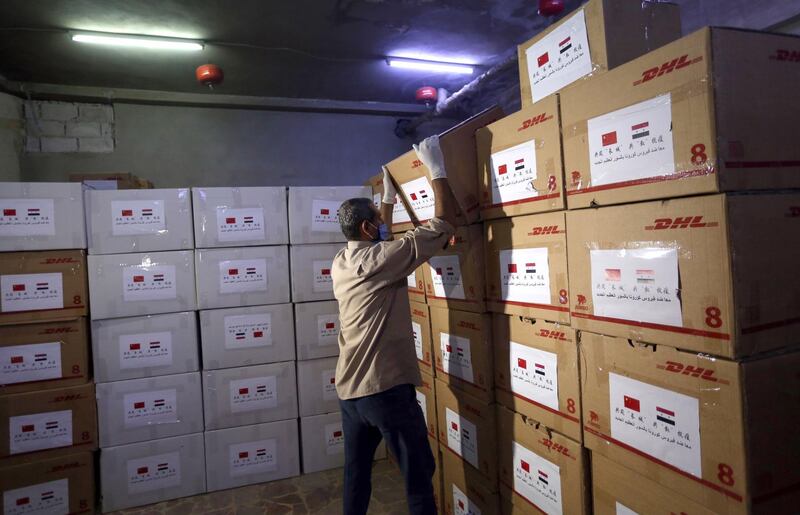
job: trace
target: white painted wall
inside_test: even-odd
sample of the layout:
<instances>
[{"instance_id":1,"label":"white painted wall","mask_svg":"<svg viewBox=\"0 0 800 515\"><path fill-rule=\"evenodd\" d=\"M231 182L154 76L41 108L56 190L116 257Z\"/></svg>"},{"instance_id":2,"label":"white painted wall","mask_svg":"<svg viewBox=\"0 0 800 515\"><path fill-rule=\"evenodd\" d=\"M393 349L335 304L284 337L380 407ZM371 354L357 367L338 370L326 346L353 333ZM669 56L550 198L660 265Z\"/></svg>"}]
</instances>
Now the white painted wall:
<instances>
[{"instance_id":1,"label":"white painted wall","mask_svg":"<svg viewBox=\"0 0 800 515\"><path fill-rule=\"evenodd\" d=\"M23 120L22 101L16 97L0 93L0 181L20 181L20 154L23 143Z\"/></svg>"}]
</instances>

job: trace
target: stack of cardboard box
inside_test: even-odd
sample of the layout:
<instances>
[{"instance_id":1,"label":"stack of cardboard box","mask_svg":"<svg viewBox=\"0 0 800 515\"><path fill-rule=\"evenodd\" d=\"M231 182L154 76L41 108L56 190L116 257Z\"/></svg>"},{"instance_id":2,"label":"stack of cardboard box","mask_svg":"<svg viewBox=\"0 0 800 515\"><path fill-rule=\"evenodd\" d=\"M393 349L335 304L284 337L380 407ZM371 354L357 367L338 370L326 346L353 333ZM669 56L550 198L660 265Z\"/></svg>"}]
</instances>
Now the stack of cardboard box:
<instances>
[{"instance_id":1,"label":"stack of cardboard box","mask_svg":"<svg viewBox=\"0 0 800 515\"><path fill-rule=\"evenodd\" d=\"M152 181L141 178L131 173L87 173L83 174L69 174L69 182L80 182L85 189L106 190L131 189L153 189L154 185Z\"/></svg>"}]
</instances>

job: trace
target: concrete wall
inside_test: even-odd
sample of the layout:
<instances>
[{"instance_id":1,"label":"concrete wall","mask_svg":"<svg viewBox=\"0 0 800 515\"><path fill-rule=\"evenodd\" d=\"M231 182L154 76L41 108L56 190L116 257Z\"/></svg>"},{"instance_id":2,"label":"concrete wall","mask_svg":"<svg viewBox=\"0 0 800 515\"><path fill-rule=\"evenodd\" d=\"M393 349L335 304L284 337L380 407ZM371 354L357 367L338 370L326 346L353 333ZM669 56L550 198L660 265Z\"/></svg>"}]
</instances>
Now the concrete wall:
<instances>
[{"instance_id":1,"label":"concrete wall","mask_svg":"<svg viewBox=\"0 0 800 515\"><path fill-rule=\"evenodd\" d=\"M0 181L20 181L20 154L23 142L23 120L22 101L16 97L0 93Z\"/></svg>"}]
</instances>

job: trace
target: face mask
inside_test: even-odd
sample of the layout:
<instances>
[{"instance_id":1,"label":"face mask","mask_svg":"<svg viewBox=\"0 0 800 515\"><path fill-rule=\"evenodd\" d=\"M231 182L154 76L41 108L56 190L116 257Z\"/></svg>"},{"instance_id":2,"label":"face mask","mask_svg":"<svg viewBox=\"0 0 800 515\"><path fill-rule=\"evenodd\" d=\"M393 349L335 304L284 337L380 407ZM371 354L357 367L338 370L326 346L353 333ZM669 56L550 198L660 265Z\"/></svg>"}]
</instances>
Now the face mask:
<instances>
[{"instance_id":1,"label":"face mask","mask_svg":"<svg viewBox=\"0 0 800 515\"><path fill-rule=\"evenodd\" d=\"M372 240L372 242L376 242L387 241L389 238L389 233L388 226L383 223L377 226L371 223L369 224L378 229L378 233Z\"/></svg>"}]
</instances>

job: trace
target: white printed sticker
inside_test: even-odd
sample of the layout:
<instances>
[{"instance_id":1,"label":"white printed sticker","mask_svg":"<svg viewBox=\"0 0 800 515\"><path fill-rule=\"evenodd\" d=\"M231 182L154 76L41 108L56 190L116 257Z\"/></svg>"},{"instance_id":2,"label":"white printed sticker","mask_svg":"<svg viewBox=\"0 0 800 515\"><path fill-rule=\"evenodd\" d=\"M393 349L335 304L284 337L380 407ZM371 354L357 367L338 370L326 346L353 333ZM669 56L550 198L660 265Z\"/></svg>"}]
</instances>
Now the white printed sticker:
<instances>
[{"instance_id":1,"label":"white printed sticker","mask_svg":"<svg viewBox=\"0 0 800 515\"><path fill-rule=\"evenodd\" d=\"M179 452L171 452L163 454L128 460L126 464L128 494L133 495L155 490L159 490L179 486L181 482L181 464Z\"/></svg>"},{"instance_id":2,"label":"white printed sticker","mask_svg":"<svg viewBox=\"0 0 800 515\"><path fill-rule=\"evenodd\" d=\"M277 380L276 376L267 376L265 377L249 378L231 381L229 386L230 390L230 408L232 413L238 413L264 409L269 409L277 407L278 403L277 392Z\"/></svg>"},{"instance_id":3,"label":"white printed sticker","mask_svg":"<svg viewBox=\"0 0 800 515\"><path fill-rule=\"evenodd\" d=\"M0 237L14 237L55 236L55 222L54 203L53 199L0 199Z\"/></svg>"},{"instance_id":4,"label":"white printed sticker","mask_svg":"<svg viewBox=\"0 0 800 515\"><path fill-rule=\"evenodd\" d=\"M435 256L429 259L429 264L434 293L436 297L451 299L466 299L465 295L458 255Z\"/></svg>"},{"instance_id":5,"label":"white printed sticker","mask_svg":"<svg viewBox=\"0 0 800 515\"><path fill-rule=\"evenodd\" d=\"M413 273L407 276L407 284L409 288L413 289L417 289L416 272L413 272Z\"/></svg>"},{"instance_id":6,"label":"white printed sticker","mask_svg":"<svg viewBox=\"0 0 800 515\"><path fill-rule=\"evenodd\" d=\"M514 474L513 485L514 491L532 503L540 510L549 515L559 515L563 514L560 470L559 466L536 454L520 444L513 442L513 456Z\"/></svg>"},{"instance_id":7,"label":"white printed sticker","mask_svg":"<svg viewBox=\"0 0 800 515\"><path fill-rule=\"evenodd\" d=\"M629 508L616 500L615 505L615 515L639 515L639 513Z\"/></svg>"},{"instance_id":8,"label":"white printed sticker","mask_svg":"<svg viewBox=\"0 0 800 515\"><path fill-rule=\"evenodd\" d=\"M318 293L333 292L333 283L331 274L332 260L314 260L312 264L313 276L313 292Z\"/></svg>"},{"instance_id":9,"label":"white printed sticker","mask_svg":"<svg viewBox=\"0 0 800 515\"><path fill-rule=\"evenodd\" d=\"M172 332L165 332L119 335L120 366L121 370L137 369L172 365Z\"/></svg>"},{"instance_id":10,"label":"white printed sticker","mask_svg":"<svg viewBox=\"0 0 800 515\"><path fill-rule=\"evenodd\" d=\"M342 230L338 220L338 210L341 205L342 201L338 200L331 201L327 200L313 199L312 204L311 231L319 232L334 232L338 233Z\"/></svg>"},{"instance_id":11,"label":"white printed sticker","mask_svg":"<svg viewBox=\"0 0 800 515\"><path fill-rule=\"evenodd\" d=\"M480 509L457 487L455 483L452 484L453 502L453 515L481 515Z\"/></svg>"},{"instance_id":12,"label":"white printed sticker","mask_svg":"<svg viewBox=\"0 0 800 515\"><path fill-rule=\"evenodd\" d=\"M435 199L433 190L427 176L423 176L400 185L401 190L409 200L411 209L420 222L424 222L434 217L435 209Z\"/></svg>"},{"instance_id":13,"label":"white printed sticker","mask_svg":"<svg viewBox=\"0 0 800 515\"><path fill-rule=\"evenodd\" d=\"M422 336L422 328L420 324L412 320L412 330L415 348L416 356L419 361L424 361L424 356Z\"/></svg>"},{"instance_id":14,"label":"white printed sticker","mask_svg":"<svg viewBox=\"0 0 800 515\"><path fill-rule=\"evenodd\" d=\"M471 358L470 339L459 336L442 332L440 335L440 345L442 357L442 366L445 373L462 379L470 383L474 382L473 370Z\"/></svg>"},{"instance_id":15,"label":"white printed sticker","mask_svg":"<svg viewBox=\"0 0 800 515\"><path fill-rule=\"evenodd\" d=\"M220 294L224 294L254 292L262 292L267 291L267 268L266 259L260 259L234 260L224 260L219 262L219 290Z\"/></svg>"},{"instance_id":16,"label":"white printed sticker","mask_svg":"<svg viewBox=\"0 0 800 515\"><path fill-rule=\"evenodd\" d=\"M176 389L165 389L167 390L149 391L128 393L123 396L124 424L126 428L133 428L154 425L175 423L179 422L177 410L177 394Z\"/></svg>"},{"instance_id":17,"label":"white printed sticker","mask_svg":"<svg viewBox=\"0 0 800 515\"><path fill-rule=\"evenodd\" d=\"M510 346L510 369L511 391L525 399L544 405L554 410L559 411L558 387L557 354L530 347L511 341Z\"/></svg>"},{"instance_id":18,"label":"white printed sticker","mask_svg":"<svg viewBox=\"0 0 800 515\"><path fill-rule=\"evenodd\" d=\"M230 315L224 316L224 345L226 349L235 349L264 347L273 345L271 326L271 313L260 313L258 314L236 315Z\"/></svg>"},{"instance_id":19,"label":"white printed sticker","mask_svg":"<svg viewBox=\"0 0 800 515\"><path fill-rule=\"evenodd\" d=\"M380 209L382 201L382 194L380 193L377 193L373 194L373 202L376 208Z\"/></svg>"},{"instance_id":20,"label":"white printed sticker","mask_svg":"<svg viewBox=\"0 0 800 515\"><path fill-rule=\"evenodd\" d=\"M576 14L565 20L547 36L534 44L526 50L526 58L532 101L536 102L544 98L592 72L592 62L586 28L584 10L580 9Z\"/></svg>"},{"instance_id":21,"label":"white printed sticker","mask_svg":"<svg viewBox=\"0 0 800 515\"><path fill-rule=\"evenodd\" d=\"M534 182L537 178L535 141L531 140L492 154L491 159L491 167L492 171L491 178L492 204L502 204L537 197L539 192L534 188Z\"/></svg>"},{"instance_id":22,"label":"white printed sticker","mask_svg":"<svg viewBox=\"0 0 800 515\"><path fill-rule=\"evenodd\" d=\"M255 208L235 208L217 207L216 211L217 223L217 239L221 242L232 242L262 240L265 238L265 228L263 208L259 207Z\"/></svg>"},{"instance_id":23,"label":"white printed sticker","mask_svg":"<svg viewBox=\"0 0 800 515\"><path fill-rule=\"evenodd\" d=\"M1 312L14 312L59 309L64 309L62 273L44 273L42 274L17 274L0 276L0 290L2 294L2 301L0 305Z\"/></svg>"},{"instance_id":24,"label":"white printed sticker","mask_svg":"<svg viewBox=\"0 0 800 515\"><path fill-rule=\"evenodd\" d=\"M152 266L135 265L123 267L123 297L126 302L157 300L169 300L177 298L176 266L172 265L158 265Z\"/></svg>"},{"instance_id":25,"label":"white printed sticker","mask_svg":"<svg viewBox=\"0 0 800 515\"><path fill-rule=\"evenodd\" d=\"M166 223L163 200L119 200L111 202L111 215L112 235L117 236L153 234L166 230Z\"/></svg>"},{"instance_id":26,"label":"white printed sticker","mask_svg":"<svg viewBox=\"0 0 800 515\"><path fill-rule=\"evenodd\" d=\"M65 478L6 491L3 494L3 515L65 515L69 513L69 480Z\"/></svg>"},{"instance_id":27,"label":"white printed sticker","mask_svg":"<svg viewBox=\"0 0 800 515\"><path fill-rule=\"evenodd\" d=\"M61 346L59 342L42 343L0 347L0 385L5 385L62 378Z\"/></svg>"},{"instance_id":28,"label":"white printed sticker","mask_svg":"<svg viewBox=\"0 0 800 515\"><path fill-rule=\"evenodd\" d=\"M331 455L344 454L344 436L341 422L334 422L336 423L326 424L324 428L326 444L326 454Z\"/></svg>"},{"instance_id":29,"label":"white printed sticker","mask_svg":"<svg viewBox=\"0 0 800 515\"><path fill-rule=\"evenodd\" d=\"M699 405L698 399L639 381L614 373L609 373L610 412L611 418L611 436L616 439L644 453L698 477L702 477Z\"/></svg>"},{"instance_id":30,"label":"white printed sticker","mask_svg":"<svg viewBox=\"0 0 800 515\"><path fill-rule=\"evenodd\" d=\"M338 344L338 339L340 331L340 325L338 313L334 313L332 314L323 314L317 316L318 340L318 345L321 347Z\"/></svg>"},{"instance_id":31,"label":"white printed sticker","mask_svg":"<svg viewBox=\"0 0 800 515\"><path fill-rule=\"evenodd\" d=\"M472 422L453 411L449 408L446 408L447 440L447 444L449 448L466 461L476 468L479 468L478 453L478 439L477 428Z\"/></svg>"},{"instance_id":32,"label":"white printed sticker","mask_svg":"<svg viewBox=\"0 0 800 515\"><path fill-rule=\"evenodd\" d=\"M551 304L550 278L548 254L548 247L539 248L513 249L500 250L499 254L501 289L501 300L515 302L526 304Z\"/></svg>"},{"instance_id":33,"label":"white printed sticker","mask_svg":"<svg viewBox=\"0 0 800 515\"><path fill-rule=\"evenodd\" d=\"M398 193L395 198L395 203L393 209L393 215L392 219L394 224L406 223L411 221L411 218L405 206L405 203L402 199Z\"/></svg>"},{"instance_id":34,"label":"white printed sticker","mask_svg":"<svg viewBox=\"0 0 800 515\"><path fill-rule=\"evenodd\" d=\"M335 373L335 369L322 371L321 376L323 399L327 401L337 401L339 398L336 390Z\"/></svg>"},{"instance_id":35,"label":"white printed sticker","mask_svg":"<svg viewBox=\"0 0 800 515\"><path fill-rule=\"evenodd\" d=\"M588 120L588 132L591 185L598 186L673 174L675 170L672 135L671 96L667 94Z\"/></svg>"},{"instance_id":36,"label":"white printed sticker","mask_svg":"<svg viewBox=\"0 0 800 515\"><path fill-rule=\"evenodd\" d=\"M593 310L596 316L606 317L676 326L683 326L679 289L678 253L676 249L650 248L631 249L590 250Z\"/></svg>"},{"instance_id":37,"label":"white printed sticker","mask_svg":"<svg viewBox=\"0 0 800 515\"><path fill-rule=\"evenodd\" d=\"M261 474L269 472L275 472L278 468L277 453L277 439L267 439L263 440L234 444L229 445L229 472L232 477L237 477L255 474Z\"/></svg>"},{"instance_id":38,"label":"white printed sticker","mask_svg":"<svg viewBox=\"0 0 800 515\"><path fill-rule=\"evenodd\" d=\"M417 403L420 407L422 411L426 426L428 425L427 402L426 395L418 390L415 390L416 397Z\"/></svg>"},{"instance_id":39,"label":"white printed sticker","mask_svg":"<svg viewBox=\"0 0 800 515\"><path fill-rule=\"evenodd\" d=\"M58 411L15 416L9 418L9 451L11 455L36 451L46 449L73 446L73 433L72 414L71 410Z\"/></svg>"}]
</instances>

